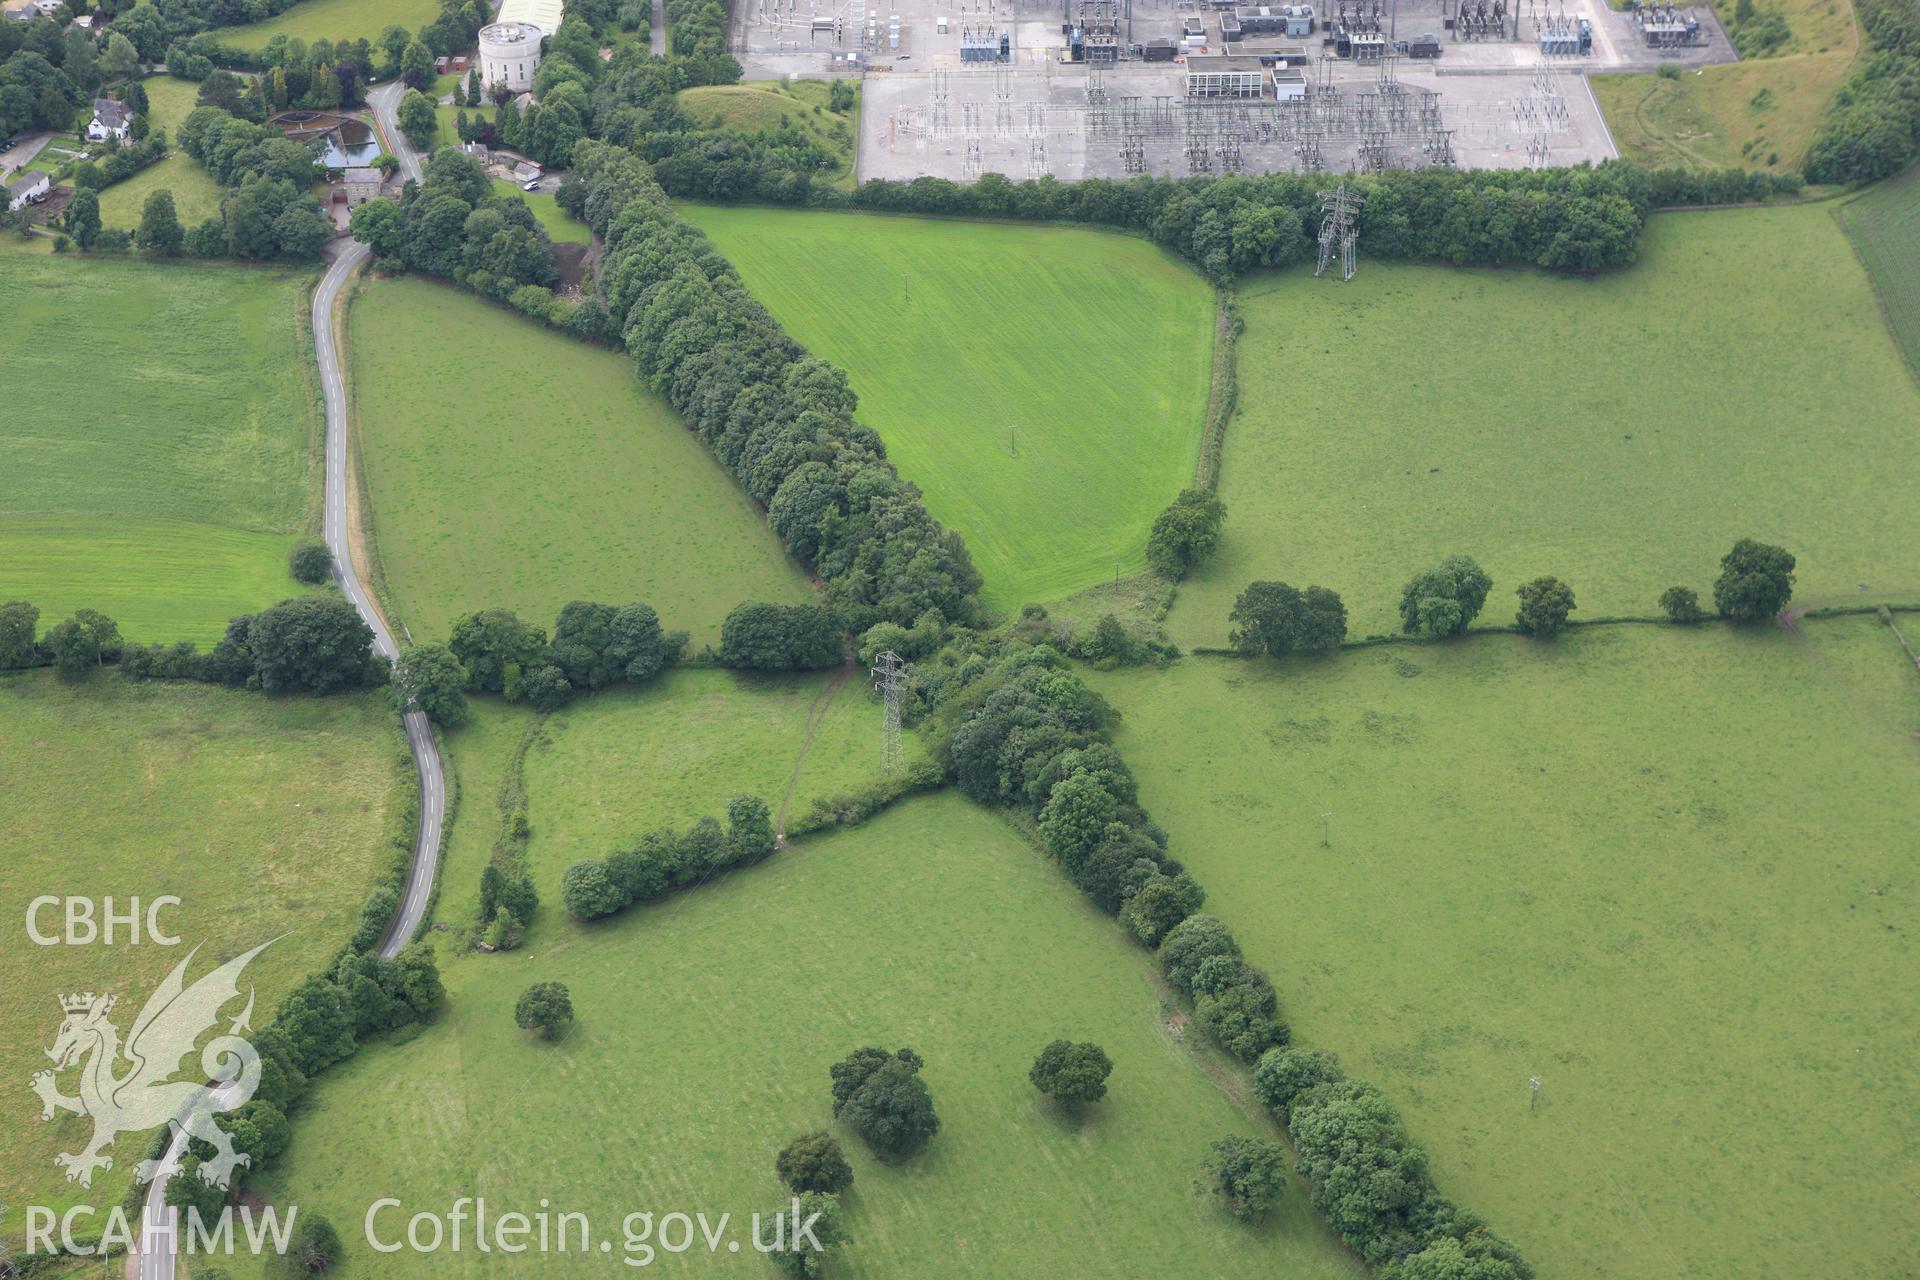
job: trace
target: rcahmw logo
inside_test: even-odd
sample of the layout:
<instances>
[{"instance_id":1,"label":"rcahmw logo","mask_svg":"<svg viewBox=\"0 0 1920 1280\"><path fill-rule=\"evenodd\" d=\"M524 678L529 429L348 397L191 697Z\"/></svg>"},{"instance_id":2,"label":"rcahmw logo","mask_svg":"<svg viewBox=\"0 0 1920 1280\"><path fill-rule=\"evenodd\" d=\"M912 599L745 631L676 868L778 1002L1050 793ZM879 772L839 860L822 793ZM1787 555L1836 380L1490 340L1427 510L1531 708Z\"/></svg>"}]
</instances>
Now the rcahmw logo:
<instances>
[{"instance_id":1,"label":"rcahmw logo","mask_svg":"<svg viewBox=\"0 0 1920 1280\"><path fill-rule=\"evenodd\" d=\"M166 1126L169 1138L160 1157L141 1161L134 1170L138 1185L176 1173L188 1138L211 1149L212 1155L198 1164L194 1174L210 1186L229 1190L235 1171L251 1162L213 1118L251 1100L261 1078L260 1055L241 1033L249 1030L256 996L250 986L243 994L240 976L271 941L249 950L190 983L186 974L199 948L178 963L149 997L122 1037L112 1015L119 1001L113 993L80 992L57 997L63 1018L47 1055L53 1066L33 1074L29 1088L40 1098L43 1122L64 1111L93 1121L91 1140L78 1152L59 1152L53 1159L68 1181L91 1187L97 1173L114 1168L111 1148L118 1137L140 1135ZM100 1215L84 1204L59 1215L46 1206L28 1206L26 1234L28 1252L54 1252L57 1225L60 1251L83 1254L131 1242L133 1234L119 1205L112 1208L98 1243L76 1239L76 1225ZM212 1227L188 1210L186 1243L190 1251L232 1251L231 1210L225 1210ZM241 1213L250 1244L257 1253L268 1242L282 1251L295 1214L290 1210L284 1225L270 1209L257 1224L251 1212ZM200 1071L179 1079L181 1064L222 1020L222 1010L245 995L245 1003L224 1029L198 1048ZM61 1076L76 1071L71 1094L62 1091Z\"/></svg>"},{"instance_id":2,"label":"rcahmw logo","mask_svg":"<svg viewBox=\"0 0 1920 1280\"><path fill-rule=\"evenodd\" d=\"M29 1085L42 1101L41 1120L48 1121L61 1109L94 1120L94 1133L84 1150L54 1157L68 1179L90 1187L96 1170L113 1168L113 1158L103 1153L122 1132L144 1132L165 1124L215 1148L215 1156L199 1165L199 1176L212 1185L228 1188L234 1168L250 1163L250 1157L234 1151L229 1135L212 1121L215 1113L237 1109L252 1097L260 1078L260 1055L239 1033L248 1029L255 999L249 988L246 1005L224 1034L213 1038L201 1052L201 1066L208 1083L172 1079L201 1036L218 1022L222 1007L240 997L239 975L270 942L244 953L188 986L184 975L198 948L177 964L132 1022L124 1046L110 1015L118 1000L111 994L80 993L58 998L64 1016L53 1046L45 1052L54 1069L35 1072ZM145 1160L135 1169L138 1182L150 1182L160 1171L160 1160ZM60 1093L58 1075L78 1066L77 1094ZM116 1071L123 1058L128 1065L124 1072Z\"/></svg>"}]
</instances>

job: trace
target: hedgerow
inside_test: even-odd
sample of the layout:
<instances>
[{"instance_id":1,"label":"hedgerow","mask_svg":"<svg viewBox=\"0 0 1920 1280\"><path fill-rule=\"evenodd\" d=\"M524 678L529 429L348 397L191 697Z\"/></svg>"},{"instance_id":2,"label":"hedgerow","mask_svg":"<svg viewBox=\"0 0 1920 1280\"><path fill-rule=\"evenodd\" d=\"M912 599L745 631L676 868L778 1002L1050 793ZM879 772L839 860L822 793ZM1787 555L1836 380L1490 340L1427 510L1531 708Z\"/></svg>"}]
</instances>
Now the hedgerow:
<instances>
[{"instance_id":1,"label":"hedgerow","mask_svg":"<svg viewBox=\"0 0 1920 1280\"><path fill-rule=\"evenodd\" d=\"M944 702L933 711L940 756L959 788L985 804L1018 806L1030 814L1048 851L1096 904L1121 918L1146 945L1155 946L1169 984L1193 1000L1198 1020L1222 1049L1255 1066L1254 1091L1292 1135L1316 1208L1351 1247L1390 1280L1531 1280L1534 1272L1514 1247L1436 1190L1422 1150L1412 1141L1394 1108L1373 1085L1345 1078L1330 1055L1287 1047L1290 1036L1269 979L1246 961L1227 924L1199 910L1205 893L1167 849L1167 838L1138 803L1135 780L1108 740L1113 714L1048 645L1028 646L1011 637L961 636L929 664L945 671Z\"/></svg>"}]
</instances>

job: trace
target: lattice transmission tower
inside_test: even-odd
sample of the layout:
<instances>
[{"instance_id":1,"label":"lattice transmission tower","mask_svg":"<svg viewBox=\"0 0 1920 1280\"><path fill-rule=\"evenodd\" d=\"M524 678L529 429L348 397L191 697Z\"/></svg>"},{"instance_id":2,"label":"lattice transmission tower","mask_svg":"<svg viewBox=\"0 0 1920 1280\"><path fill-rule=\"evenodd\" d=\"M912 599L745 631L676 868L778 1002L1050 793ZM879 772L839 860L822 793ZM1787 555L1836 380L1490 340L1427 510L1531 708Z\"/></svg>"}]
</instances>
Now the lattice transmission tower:
<instances>
[{"instance_id":1,"label":"lattice transmission tower","mask_svg":"<svg viewBox=\"0 0 1920 1280\"><path fill-rule=\"evenodd\" d=\"M1336 255L1340 258L1343 280L1351 280L1356 270L1357 229L1354 224L1354 216L1365 201L1365 197L1349 190L1343 182L1331 192L1321 191L1319 195L1325 215L1319 234L1319 250L1315 276L1321 276Z\"/></svg>"},{"instance_id":2,"label":"lattice transmission tower","mask_svg":"<svg viewBox=\"0 0 1920 1280\"><path fill-rule=\"evenodd\" d=\"M896 772L904 763L901 741L900 693L906 686L907 664L896 652L889 650L880 654L871 671L874 687L882 692L884 704L882 746L882 769L889 773Z\"/></svg>"}]
</instances>

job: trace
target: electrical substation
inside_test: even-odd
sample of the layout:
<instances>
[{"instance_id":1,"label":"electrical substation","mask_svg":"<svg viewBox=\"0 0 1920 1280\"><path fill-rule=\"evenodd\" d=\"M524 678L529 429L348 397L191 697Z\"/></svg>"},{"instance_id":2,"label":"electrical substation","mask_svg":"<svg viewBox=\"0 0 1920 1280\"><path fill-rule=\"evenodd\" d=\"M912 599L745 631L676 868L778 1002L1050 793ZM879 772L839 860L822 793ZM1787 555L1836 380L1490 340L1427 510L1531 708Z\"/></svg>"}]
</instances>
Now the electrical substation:
<instances>
[{"instance_id":1,"label":"electrical substation","mask_svg":"<svg viewBox=\"0 0 1920 1280\"><path fill-rule=\"evenodd\" d=\"M863 81L857 177L905 180L928 175L969 182L991 172L1013 180L1279 172L1346 174L1429 167L1541 167L1603 161L1618 154L1585 79L1587 72L1730 61L1734 54L1710 8L1639 2L1619 13L1600 0L1319 0L1315 3L1257 4L1242 0L736 0L731 41L750 78L852 76Z\"/></svg>"}]
</instances>

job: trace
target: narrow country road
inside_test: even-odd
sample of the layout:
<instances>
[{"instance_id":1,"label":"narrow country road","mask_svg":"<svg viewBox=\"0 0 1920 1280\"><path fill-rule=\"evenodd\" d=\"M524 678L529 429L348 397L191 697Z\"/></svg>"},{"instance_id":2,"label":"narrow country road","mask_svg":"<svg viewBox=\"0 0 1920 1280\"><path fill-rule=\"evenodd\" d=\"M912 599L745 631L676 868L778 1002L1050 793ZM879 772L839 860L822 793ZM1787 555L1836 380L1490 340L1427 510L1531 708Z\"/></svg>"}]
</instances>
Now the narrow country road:
<instances>
[{"instance_id":1,"label":"narrow country road","mask_svg":"<svg viewBox=\"0 0 1920 1280\"><path fill-rule=\"evenodd\" d=\"M341 591L374 631L374 650L390 661L398 657L398 647L354 570L348 542L348 411L335 332L335 314L343 285L371 252L358 242L335 241L336 254L315 291L312 304L312 326L326 412L324 531ZM403 901L378 952L390 958L405 946L424 918L435 877L445 803L445 788L442 764L425 713L412 710L403 719L420 782L420 817L413 860Z\"/></svg>"},{"instance_id":2,"label":"narrow country road","mask_svg":"<svg viewBox=\"0 0 1920 1280\"><path fill-rule=\"evenodd\" d=\"M397 126L397 110L399 102L406 90L405 82L398 77L388 83L369 90L366 95L367 102L372 107L387 150L397 159L402 178L419 182L423 180L423 171L417 154Z\"/></svg>"},{"instance_id":3,"label":"narrow country road","mask_svg":"<svg viewBox=\"0 0 1920 1280\"><path fill-rule=\"evenodd\" d=\"M311 322L325 406L324 533L340 589L374 632L374 649L391 663L397 656L398 648L354 570L348 540L348 409L335 329L336 309L345 283L370 254L366 245L342 239L328 246L329 264L312 298ZM377 950L381 956L392 958L405 946L423 922L436 877L446 797L443 765L426 716L417 710L402 717L419 780L419 818L414 853L402 902ZM146 1193L136 1267L127 1268L131 1280L175 1280L179 1240L177 1212L164 1203L164 1188L185 1155L185 1132L177 1130ZM367 95L404 176L419 182L423 173L416 153L399 132L392 118L404 86L398 80Z\"/></svg>"},{"instance_id":4,"label":"narrow country road","mask_svg":"<svg viewBox=\"0 0 1920 1280\"><path fill-rule=\"evenodd\" d=\"M656 56L665 56L667 49L667 41L666 18L663 0L652 0L650 24L650 32L651 52Z\"/></svg>"}]
</instances>

